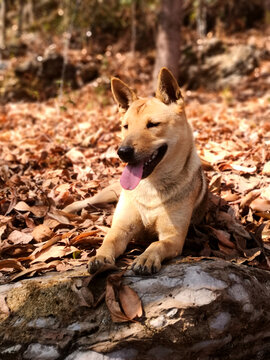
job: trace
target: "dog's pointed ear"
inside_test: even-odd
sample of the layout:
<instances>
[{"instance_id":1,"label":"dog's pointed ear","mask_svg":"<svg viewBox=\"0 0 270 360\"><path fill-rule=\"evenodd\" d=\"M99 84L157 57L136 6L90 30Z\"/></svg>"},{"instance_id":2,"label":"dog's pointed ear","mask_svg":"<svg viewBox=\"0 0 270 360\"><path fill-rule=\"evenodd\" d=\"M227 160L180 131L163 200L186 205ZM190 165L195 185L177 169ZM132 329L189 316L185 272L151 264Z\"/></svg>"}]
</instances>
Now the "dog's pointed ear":
<instances>
[{"instance_id":1,"label":"dog's pointed ear","mask_svg":"<svg viewBox=\"0 0 270 360\"><path fill-rule=\"evenodd\" d=\"M156 96L159 100L168 105L168 104L176 102L181 99L183 99L181 92L181 91L175 78L171 72L165 67L163 67L160 71L158 77Z\"/></svg>"},{"instance_id":2,"label":"dog's pointed ear","mask_svg":"<svg viewBox=\"0 0 270 360\"><path fill-rule=\"evenodd\" d=\"M132 89L129 88L129 86L119 79L114 77L111 80L111 89L115 100L121 110L126 111L129 107L133 101L137 99L137 97L135 93Z\"/></svg>"}]
</instances>

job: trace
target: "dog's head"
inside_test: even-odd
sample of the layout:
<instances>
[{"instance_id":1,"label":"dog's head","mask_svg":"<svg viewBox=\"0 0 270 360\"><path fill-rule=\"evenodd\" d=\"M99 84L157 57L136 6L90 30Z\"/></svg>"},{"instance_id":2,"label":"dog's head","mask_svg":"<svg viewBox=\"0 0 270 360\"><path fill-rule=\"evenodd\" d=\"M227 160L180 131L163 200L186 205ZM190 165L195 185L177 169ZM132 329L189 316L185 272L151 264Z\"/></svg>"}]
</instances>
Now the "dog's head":
<instances>
[{"instance_id":1,"label":"dog's head","mask_svg":"<svg viewBox=\"0 0 270 360\"><path fill-rule=\"evenodd\" d=\"M176 150L181 152L181 147L185 145L187 134L187 123L184 108L184 104L180 89L175 78L167 68L161 68L159 75L156 96L152 98L138 98L134 92L123 81L113 77L111 83L113 96L118 104L121 115L122 127L122 142L118 150L118 154L121 159L128 164L124 170L120 181L123 188L131 190L135 188L142 179L161 171L166 163L166 158L170 156L175 156Z\"/></svg>"}]
</instances>

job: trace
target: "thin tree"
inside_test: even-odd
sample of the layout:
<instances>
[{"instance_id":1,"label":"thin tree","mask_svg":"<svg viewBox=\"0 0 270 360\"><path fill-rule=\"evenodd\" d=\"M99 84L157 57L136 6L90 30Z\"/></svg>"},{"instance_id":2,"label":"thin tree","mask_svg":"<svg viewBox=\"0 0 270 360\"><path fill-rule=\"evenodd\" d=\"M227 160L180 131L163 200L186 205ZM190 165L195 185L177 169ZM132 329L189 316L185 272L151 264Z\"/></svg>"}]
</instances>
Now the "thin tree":
<instances>
[{"instance_id":1,"label":"thin tree","mask_svg":"<svg viewBox=\"0 0 270 360\"><path fill-rule=\"evenodd\" d=\"M0 50L4 49L6 46L6 0L0 0Z\"/></svg>"},{"instance_id":2,"label":"thin tree","mask_svg":"<svg viewBox=\"0 0 270 360\"><path fill-rule=\"evenodd\" d=\"M161 67L166 66L172 71L176 78L178 77L178 67L180 55L180 32L182 20L182 11L183 0L161 0L161 8L159 16L157 37L156 38L156 59L153 74L153 88L155 89L156 85L156 81L158 73Z\"/></svg>"}]
</instances>

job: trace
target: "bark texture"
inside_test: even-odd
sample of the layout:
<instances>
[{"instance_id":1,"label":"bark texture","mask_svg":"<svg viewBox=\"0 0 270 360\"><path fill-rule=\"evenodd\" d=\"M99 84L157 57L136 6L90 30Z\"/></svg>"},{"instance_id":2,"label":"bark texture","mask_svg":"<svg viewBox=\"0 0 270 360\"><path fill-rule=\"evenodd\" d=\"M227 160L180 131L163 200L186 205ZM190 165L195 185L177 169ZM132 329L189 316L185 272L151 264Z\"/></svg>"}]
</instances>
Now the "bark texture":
<instances>
[{"instance_id":1,"label":"bark texture","mask_svg":"<svg viewBox=\"0 0 270 360\"><path fill-rule=\"evenodd\" d=\"M74 360L93 359L98 360L117 359L136 360L140 359L155 360L168 358L172 359L269 359L270 353L270 272L231 264L222 260L210 260L191 263L181 263L176 258L173 262L163 267L160 273L150 277L139 277L128 271L123 281L136 291L143 302L144 316L137 322L117 324L111 321L109 312L104 302L95 308L83 306L82 293L87 276L86 269L81 269L63 273L51 274L44 277L21 281L15 284L1 285L0 290L1 317L0 328L0 359L59 359ZM90 282L88 290L93 296L94 300L100 296L104 288L105 275L101 275Z\"/></svg>"},{"instance_id":2,"label":"bark texture","mask_svg":"<svg viewBox=\"0 0 270 360\"><path fill-rule=\"evenodd\" d=\"M153 88L155 91L156 87L157 78L160 68L165 66L171 70L176 78L178 77L178 69L180 53L180 30L182 19L181 13L182 7L182 0L161 0L161 9L159 17L158 29L156 41L156 59L153 74Z\"/></svg>"},{"instance_id":3,"label":"bark texture","mask_svg":"<svg viewBox=\"0 0 270 360\"><path fill-rule=\"evenodd\" d=\"M1 0L0 3L0 51L1 49L3 50L6 46L6 0Z\"/></svg>"}]
</instances>

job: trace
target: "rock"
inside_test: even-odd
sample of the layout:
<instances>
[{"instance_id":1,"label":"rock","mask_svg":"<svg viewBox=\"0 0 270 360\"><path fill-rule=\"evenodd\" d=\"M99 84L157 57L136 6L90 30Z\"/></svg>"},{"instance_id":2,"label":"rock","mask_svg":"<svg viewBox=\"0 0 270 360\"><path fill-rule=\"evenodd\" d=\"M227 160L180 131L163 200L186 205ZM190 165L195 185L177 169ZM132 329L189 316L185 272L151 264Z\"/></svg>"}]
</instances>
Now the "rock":
<instances>
[{"instance_id":1,"label":"rock","mask_svg":"<svg viewBox=\"0 0 270 360\"><path fill-rule=\"evenodd\" d=\"M256 57L254 48L250 46L243 45L232 46L229 52L224 54L215 56L208 59L205 64L209 72L214 68L218 67L220 72L216 75L220 78L224 77L225 78L233 74L240 75L246 75L252 72L258 65L257 57Z\"/></svg>"},{"instance_id":2,"label":"rock","mask_svg":"<svg viewBox=\"0 0 270 360\"><path fill-rule=\"evenodd\" d=\"M40 75L43 77L49 79L47 80L59 79L61 78L63 66L64 64L64 59L62 55L58 53L50 53L42 60L41 65L41 70Z\"/></svg>"},{"instance_id":3,"label":"rock","mask_svg":"<svg viewBox=\"0 0 270 360\"><path fill-rule=\"evenodd\" d=\"M228 86L235 86L244 78L242 77L251 73L258 65L258 55L255 48L249 45L237 45L226 49L225 45L220 40L214 39L204 40L197 48L193 47L187 48L182 53L183 57L180 63L180 83L187 83L189 89L195 89L201 86L213 90L221 89Z\"/></svg>"},{"instance_id":4,"label":"rock","mask_svg":"<svg viewBox=\"0 0 270 360\"><path fill-rule=\"evenodd\" d=\"M24 61L17 66L14 71L16 76L20 78L30 75L35 77L40 70L40 65L38 61L34 58L34 59Z\"/></svg>"},{"instance_id":5,"label":"rock","mask_svg":"<svg viewBox=\"0 0 270 360\"><path fill-rule=\"evenodd\" d=\"M89 62L89 63L82 65L80 70L79 74L84 84L89 82L95 79L99 76L99 69L97 64L93 62Z\"/></svg>"},{"instance_id":6,"label":"rock","mask_svg":"<svg viewBox=\"0 0 270 360\"><path fill-rule=\"evenodd\" d=\"M1 49L0 52L3 58L8 59L12 57L17 57L24 56L26 53L27 49L27 45L21 41L19 40L13 40L6 45L8 46L4 49Z\"/></svg>"},{"instance_id":7,"label":"rock","mask_svg":"<svg viewBox=\"0 0 270 360\"><path fill-rule=\"evenodd\" d=\"M207 39L203 39L200 43L199 48L200 53L203 58L209 57L224 53L226 49L225 45L221 40L217 38L213 38L209 39L205 38Z\"/></svg>"},{"instance_id":8,"label":"rock","mask_svg":"<svg viewBox=\"0 0 270 360\"><path fill-rule=\"evenodd\" d=\"M53 360L58 359L60 355L56 348L57 347L42 345L37 343L35 344L30 344L27 349L23 354L23 359L34 360Z\"/></svg>"},{"instance_id":9,"label":"rock","mask_svg":"<svg viewBox=\"0 0 270 360\"><path fill-rule=\"evenodd\" d=\"M131 271L126 272L123 282L137 292L142 301L144 309L144 316L136 322L114 324L104 302L95 308L80 306L80 291L89 281L89 275L84 267L67 272L57 273L50 273L41 277L24 280L11 284L0 286L0 296L4 299L9 310L0 316L0 352L3 359L10 359L10 353L15 359L18 351L26 359L51 359L82 360L86 359L115 360L139 359L162 360L168 357L172 360L195 359L205 360L215 358L220 360L257 358L266 359L270 351L270 307L269 303L270 287L270 272L238 265L220 260L212 260L187 263L175 259L163 267L159 273L148 277L135 276ZM88 284L95 300L99 298L104 290L106 274L101 274Z\"/></svg>"}]
</instances>

